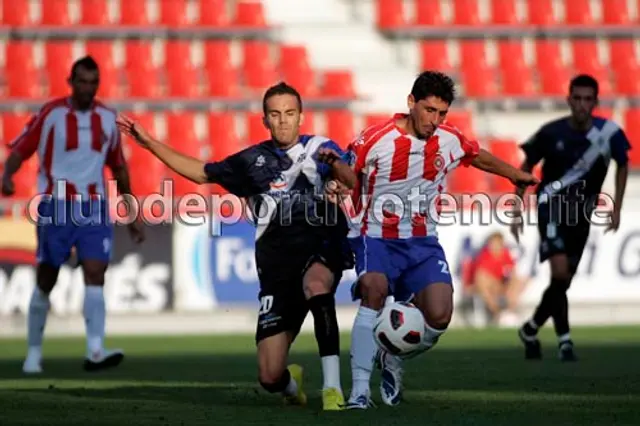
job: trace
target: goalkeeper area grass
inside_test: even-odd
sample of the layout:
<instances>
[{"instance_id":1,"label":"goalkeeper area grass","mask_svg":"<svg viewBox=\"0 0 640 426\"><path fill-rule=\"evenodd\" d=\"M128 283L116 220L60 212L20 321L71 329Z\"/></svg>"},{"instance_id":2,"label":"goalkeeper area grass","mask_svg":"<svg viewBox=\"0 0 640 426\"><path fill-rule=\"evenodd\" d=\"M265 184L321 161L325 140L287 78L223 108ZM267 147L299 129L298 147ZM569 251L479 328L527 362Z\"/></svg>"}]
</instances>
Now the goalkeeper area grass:
<instances>
[{"instance_id":1,"label":"goalkeeper area grass","mask_svg":"<svg viewBox=\"0 0 640 426\"><path fill-rule=\"evenodd\" d=\"M556 340L548 326L541 334L544 350L543 361L525 361L515 330L450 330L431 351L406 363L405 399L397 408L381 405L378 388L379 373L375 371L371 390L379 408L362 411L322 412L320 399L321 369L313 335L301 335L294 345L290 360L305 367L304 388L310 399L307 407L285 407L280 397L267 394L258 386L254 336L124 337L107 339L108 347L125 349L126 358L119 368L96 373L83 372L84 339L45 339L43 374L36 377L25 377L21 371L26 340L0 339L0 425L114 425L120 423L142 425L264 425L277 426L338 424L347 426L374 425L531 425L539 426L554 425L640 425L640 327L576 328L572 333L580 361L574 364L561 364L557 357ZM345 393L350 392L349 335L342 335L342 377Z\"/></svg>"}]
</instances>

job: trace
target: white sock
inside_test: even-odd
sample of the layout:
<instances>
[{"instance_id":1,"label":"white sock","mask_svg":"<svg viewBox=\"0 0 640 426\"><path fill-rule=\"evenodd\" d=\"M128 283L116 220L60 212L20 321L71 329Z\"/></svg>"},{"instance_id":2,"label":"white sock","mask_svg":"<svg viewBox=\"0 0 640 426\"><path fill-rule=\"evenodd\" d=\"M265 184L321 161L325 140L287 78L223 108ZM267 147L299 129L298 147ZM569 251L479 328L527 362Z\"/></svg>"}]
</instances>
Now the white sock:
<instances>
[{"instance_id":1,"label":"white sock","mask_svg":"<svg viewBox=\"0 0 640 426\"><path fill-rule=\"evenodd\" d=\"M296 396L298 392L298 387L296 382L293 377L290 377L290 380L287 386L283 392L284 396Z\"/></svg>"},{"instance_id":2,"label":"white sock","mask_svg":"<svg viewBox=\"0 0 640 426\"><path fill-rule=\"evenodd\" d=\"M44 331L50 306L49 296L40 290L39 286L35 286L30 301L28 313L28 344L30 353L41 353Z\"/></svg>"},{"instance_id":3,"label":"white sock","mask_svg":"<svg viewBox=\"0 0 640 426\"><path fill-rule=\"evenodd\" d=\"M423 343L425 347L425 351L430 349L435 346L438 341L440 337L447 329L436 329L432 327L425 322L425 333L423 339Z\"/></svg>"},{"instance_id":4,"label":"white sock","mask_svg":"<svg viewBox=\"0 0 640 426\"><path fill-rule=\"evenodd\" d=\"M85 290L84 305L83 312L85 319L87 339L87 350L89 354L102 351L105 332L105 322L106 312L103 287L95 285L86 285Z\"/></svg>"},{"instance_id":5,"label":"white sock","mask_svg":"<svg viewBox=\"0 0 640 426\"><path fill-rule=\"evenodd\" d=\"M374 359L378 349L373 334L373 329L375 322L377 311L366 307L360 306L357 313L352 331L351 348L351 362L353 386L351 396L355 397L363 394L370 395L370 379L374 364Z\"/></svg>"},{"instance_id":6,"label":"white sock","mask_svg":"<svg viewBox=\"0 0 640 426\"><path fill-rule=\"evenodd\" d=\"M340 372L340 360L338 355L331 355L329 356L325 356L321 358L322 368L324 380L323 389L332 388L341 389Z\"/></svg>"}]
</instances>

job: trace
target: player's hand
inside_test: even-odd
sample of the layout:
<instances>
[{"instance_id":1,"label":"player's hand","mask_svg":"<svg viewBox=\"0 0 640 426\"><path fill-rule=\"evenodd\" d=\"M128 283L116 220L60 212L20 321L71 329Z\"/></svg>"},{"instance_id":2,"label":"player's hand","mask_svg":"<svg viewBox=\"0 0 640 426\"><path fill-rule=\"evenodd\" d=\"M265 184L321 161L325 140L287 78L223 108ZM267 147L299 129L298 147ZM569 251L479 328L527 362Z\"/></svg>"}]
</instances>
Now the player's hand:
<instances>
[{"instance_id":1,"label":"player's hand","mask_svg":"<svg viewBox=\"0 0 640 426\"><path fill-rule=\"evenodd\" d=\"M532 174L521 170L518 170L516 174L511 178L513 184L519 187L530 186L538 184L540 180Z\"/></svg>"},{"instance_id":2,"label":"player's hand","mask_svg":"<svg viewBox=\"0 0 640 426\"><path fill-rule=\"evenodd\" d=\"M344 196L349 195L351 192L347 187L338 181L334 180L327 181L325 188L325 193L329 201L333 203L337 203L339 199Z\"/></svg>"},{"instance_id":3,"label":"player's hand","mask_svg":"<svg viewBox=\"0 0 640 426\"><path fill-rule=\"evenodd\" d=\"M609 224L605 230L605 234L611 231L615 233L619 228L620 224L620 212L618 209L614 209L610 214L610 222Z\"/></svg>"},{"instance_id":4,"label":"player's hand","mask_svg":"<svg viewBox=\"0 0 640 426\"><path fill-rule=\"evenodd\" d=\"M120 114L117 118L116 123L120 131L134 139L137 143L146 148L149 144L152 139L148 132L140 124L128 117L124 115Z\"/></svg>"},{"instance_id":5,"label":"player's hand","mask_svg":"<svg viewBox=\"0 0 640 426\"><path fill-rule=\"evenodd\" d=\"M336 161L341 159L340 154L333 149L329 148L322 148L318 150L318 156L317 154L318 161L331 165Z\"/></svg>"},{"instance_id":6,"label":"player's hand","mask_svg":"<svg viewBox=\"0 0 640 426\"><path fill-rule=\"evenodd\" d=\"M141 244L145 239L145 234L144 230L142 226L139 221L135 221L128 225L128 229L130 236L132 240L135 244Z\"/></svg>"},{"instance_id":7,"label":"player's hand","mask_svg":"<svg viewBox=\"0 0 640 426\"><path fill-rule=\"evenodd\" d=\"M15 186L12 180L12 179L7 178L3 178L2 181L2 186L1 190L3 195L6 196L12 196L15 192Z\"/></svg>"}]
</instances>

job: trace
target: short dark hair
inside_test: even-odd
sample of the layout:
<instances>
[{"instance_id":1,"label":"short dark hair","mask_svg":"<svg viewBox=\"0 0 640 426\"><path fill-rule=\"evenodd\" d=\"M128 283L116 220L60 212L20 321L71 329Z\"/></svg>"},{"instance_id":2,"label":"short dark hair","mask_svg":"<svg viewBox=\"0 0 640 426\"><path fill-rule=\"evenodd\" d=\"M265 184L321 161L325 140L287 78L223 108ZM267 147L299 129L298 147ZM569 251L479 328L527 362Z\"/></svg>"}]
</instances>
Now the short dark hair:
<instances>
[{"instance_id":1,"label":"short dark hair","mask_svg":"<svg viewBox=\"0 0 640 426\"><path fill-rule=\"evenodd\" d=\"M430 96L434 96L439 98L451 105L455 98L455 83L450 77L443 73L436 71L423 71L416 79L413 85L411 92L416 102L425 99Z\"/></svg>"},{"instance_id":2,"label":"short dark hair","mask_svg":"<svg viewBox=\"0 0 640 426\"><path fill-rule=\"evenodd\" d=\"M595 96L597 99L599 92L599 84L595 78L590 75L586 74L581 74L574 77L571 81L569 87L569 92L570 94L575 87L584 87L591 88L595 91Z\"/></svg>"},{"instance_id":3,"label":"short dark hair","mask_svg":"<svg viewBox=\"0 0 640 426\"><path fill-rule=\"evenodd\" d=\"M90 56L86 56L79 59L74 62L71 69L71 79L75 78L78 68L81 67L89 71L95 71L99 70L97 62Z\"/></svg>"},{"instance_id":4,"label":"short dark hair","mask_svg":"<svg viewBox=\"0 0 640 426\"><path fill-rule=\"evenodd\" d=\"M302 112L302 100L300 95L298 91L293 87L284 82L281 82L277 84L268 88L263 97L263 112L266 116L267 112L267 102L271 97L279 95L290 95L295 96L298 102L300 112Z\"/></svg>"}]
</instances>

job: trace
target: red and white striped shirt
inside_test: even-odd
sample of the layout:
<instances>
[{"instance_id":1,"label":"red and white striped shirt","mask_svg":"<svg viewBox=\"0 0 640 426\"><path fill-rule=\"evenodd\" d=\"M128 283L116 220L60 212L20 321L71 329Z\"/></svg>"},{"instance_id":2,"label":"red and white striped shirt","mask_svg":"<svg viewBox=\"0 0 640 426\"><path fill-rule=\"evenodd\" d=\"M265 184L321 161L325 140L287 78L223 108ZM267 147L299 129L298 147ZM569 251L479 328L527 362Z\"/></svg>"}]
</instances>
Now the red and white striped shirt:
<instances>
[{"instance_id":1,"label":"red and white striped shirt","mask_svg":"<svg viewBox=\"0 0 640 426\"><path fill-rule=\"evenodd\" d=\"M349 148L353 163L359 182L352 196L346 200L346 212L350 219L350 237L365 236L388 239L403 239L415 237L437 236L436 225L439 218L438 200L444 189L445 176L460 164L468 166L479 153L478 142L468 140L456 128L446 125L439 126L432 137L425 141L417 138L396 126L396 119L405 118L406 114L396 114L386 123L374 125L364 130Z\"/></svg>"},{"instance_id":2,"label":"red and white striped shirt","mask_svg":"<svg viewBox=\"0 0 640 426\"><path fill-rule=\"evenodd\" d=\"M30 120L21 134L11 145L12 151L17 152L25 160L37 152L40 165L38 175L38 193L51 195L55 198L71 199L77 194L84 201L97 196L106 198L104 178L104 166L116 167L125 164L122 148L120 133L116 125L117 112L96 101L91 109L84 111L73 110L70 98L60 98L47 103Z\"/></svg>"}]
</instances>

